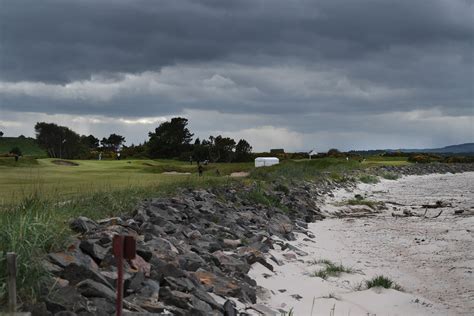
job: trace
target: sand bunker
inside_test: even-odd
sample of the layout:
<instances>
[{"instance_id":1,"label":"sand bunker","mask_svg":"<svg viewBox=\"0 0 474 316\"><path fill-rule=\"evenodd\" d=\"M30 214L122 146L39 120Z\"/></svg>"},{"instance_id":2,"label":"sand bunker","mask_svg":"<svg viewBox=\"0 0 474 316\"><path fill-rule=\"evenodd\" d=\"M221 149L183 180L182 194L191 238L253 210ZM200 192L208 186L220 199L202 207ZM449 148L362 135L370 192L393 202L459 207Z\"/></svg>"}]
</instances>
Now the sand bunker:
<instances>
[{"instance_id":1,"label":"sand bunker","mask_svg":"<svg viewBox=\"0 0 474 316\"><path fill-rule=\"evenodd\" d=\"M191 173L189 172L183 172L171 171L167 171L169 172L164 172L161 174L166 175L191 175Z\"/></svg>"},{"instance_id":2,"label":"sand bunker","mask_svg":"<svg viewBox=\"0 0 474 316\"><path fill-rule=\"evenodd\" d=\"M249 174L249 172L234 172L230 174L230 177L247 177Z\"/></svg>"},{"instance_id":3,"label":"sand bunker","mask_svg":"<svg viewBox=\"0 0 474 316\"><path fill-rule=\"evenodd\" d=\"M66 166L79 166L79 164L71 161L63 160L53 160L52 163L57 165Z\"/></svg>"}]
</instances>

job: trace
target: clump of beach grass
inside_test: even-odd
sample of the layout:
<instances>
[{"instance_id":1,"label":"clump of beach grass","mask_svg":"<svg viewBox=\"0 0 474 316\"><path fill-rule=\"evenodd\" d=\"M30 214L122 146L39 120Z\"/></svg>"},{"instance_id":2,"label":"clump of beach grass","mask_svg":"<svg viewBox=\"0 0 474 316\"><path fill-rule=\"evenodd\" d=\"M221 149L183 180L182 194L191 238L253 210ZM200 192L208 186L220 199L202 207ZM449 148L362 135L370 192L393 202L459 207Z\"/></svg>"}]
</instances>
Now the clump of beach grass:
<instances>
[{"instance_id":1,"label":"clump of beach grass","mask_svg":"<svg viewBox=\"0 0 474 316\"><path fill-rule=\"evenodd\" d=\"M373 287L382 287L388 289L394 289L398 291L403 291L402 287L389 278L385 276L381 275L378 275L369 280L365 280L365 284L368 290L369 289Z\"/></svg>"},{"instance_id":2,"label":"clump of beach grass","mask_svg":"<svg viewBox=\"0 0 474 316\"><path fill-rule=\"evenodd\" d=\"M315 264L321 264L325 266L323 269L316 271L311 275L314 277L318 277L323 279L327 279L329 277L336 277L340 275L342 273L353 273L353 269L346 267L341 264L336 264L333 262L329 260L325 259L322 260L317 260Z\"/></svg>"}]
</instances>

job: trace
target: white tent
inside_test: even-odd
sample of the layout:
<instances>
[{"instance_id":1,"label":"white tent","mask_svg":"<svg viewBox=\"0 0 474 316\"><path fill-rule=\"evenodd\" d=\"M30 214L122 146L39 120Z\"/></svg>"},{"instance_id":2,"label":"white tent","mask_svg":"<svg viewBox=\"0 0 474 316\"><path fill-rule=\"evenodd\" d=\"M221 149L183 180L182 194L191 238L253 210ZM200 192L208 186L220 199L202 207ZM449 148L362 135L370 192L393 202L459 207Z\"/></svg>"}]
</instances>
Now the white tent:
<instances>
[{"instance_id":1,"label":"white tent","mask_svg":"<svg viewBox=\"0 0 474 316\"><path fill-rule=\"evenodd\" d=\"M279 159L275 157L257 157L255 160L255 167L261 167L270 166L274 165L279 164Z\"/></svg>"}]
</instances>

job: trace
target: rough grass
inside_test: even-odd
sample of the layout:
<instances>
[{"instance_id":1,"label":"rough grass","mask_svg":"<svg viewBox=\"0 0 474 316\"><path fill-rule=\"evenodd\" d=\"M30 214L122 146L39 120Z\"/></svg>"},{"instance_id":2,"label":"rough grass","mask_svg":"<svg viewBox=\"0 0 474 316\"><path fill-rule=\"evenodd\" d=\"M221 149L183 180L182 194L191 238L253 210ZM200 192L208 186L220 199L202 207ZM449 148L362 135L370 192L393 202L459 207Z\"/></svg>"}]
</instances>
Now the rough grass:
<instances>
[{"instance_id":1,"label":"rough grass","mask_svg":"<svg viewBox=\"0 0 474 316\"><path fill-rule=\"evenodd\" d=\"M318 159L299 161L284 161L277 165L269 167L255 168L251 173L251 178L262 180L284 179L301 180L312 180L322 177L323 172L331 174L333 172L342 174L346 171L360 168L360 164L356 161L343 159L331 158L323 158Z\"/></svg>"},{"instance_id":2,"label":"rough grass","mask_svg":"<svg viewBox=\"0 0 474 316\"><path fill-rule=\"evenodd\" d=\"M267 193L265 190L266 185L261 182L256 182L250 190L242 193L240 195L242 199L251 203L255 204L259 204L270 207L275 207L280 208L283 212L287 212L290 210L286 206L280 203L280 199L276 196Z\"/></svg>"},{"instance_id":3,"label":"rough grass","mask_svg":"<svg viewBox=\"0 0 474 316\"><path fill-rule=\"evenodd\" d=\"M34 167L38 166L38 161L35 159L31 157L20 157L18 161L15 161L14 157L0 157L0 168L5 167L11 168L30 167ZM3 171L5 169L0 169L1 170Z\"/></svg>"},{"instance_id":4,"label":"rough grass","mask_svg":"<svg viewBox=\"0 0 474 316\"><path fill-rule=\"evenodd\" d=\"M318 277L323 279L327 279L329 277L336 277L340 275L342 273L351 273L354 271L350 268L346 267L341 264L336 264L330 260L324 259L322 260L313 261L313 264L320 264L324 265L324 268L320 270L316 271L311 275L314 277Z\"/></svg>"},{"instance_id":5,"label":"rough grass","mask_svg":"<svg viewBox=\"0 0 474 316\"><path fill-rule=\"evenodd\" d=\"M388 289L392 288L396 290L401 291L403 290L400 285L399 285L389 278L382 275L379 275L365 282L366 287L369 289L373 287L382 287Z\"/></svg>"}]
</instances>

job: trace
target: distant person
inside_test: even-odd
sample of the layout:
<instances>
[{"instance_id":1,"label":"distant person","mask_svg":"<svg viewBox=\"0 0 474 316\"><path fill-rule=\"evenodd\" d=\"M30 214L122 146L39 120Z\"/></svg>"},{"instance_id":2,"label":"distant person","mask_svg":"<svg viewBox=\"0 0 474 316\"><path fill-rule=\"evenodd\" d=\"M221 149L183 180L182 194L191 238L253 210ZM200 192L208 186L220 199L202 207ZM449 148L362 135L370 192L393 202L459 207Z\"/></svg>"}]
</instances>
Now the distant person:
<instances>
[{"instance_id":1,"label":"distant person","mask_svg":"<svg viewBox=\"0 0 474 316\"><path fill-rule=\"evenodd\" d=\"M349 157L346 157L346 161L349 161Z\"/></svg>"},{"instance_id":2,"label":"distant person","mask_svg":"<svg viewBox=\"0 0 474 316\"><path fill-rule=\"evenodd\" d=\"M204 165L208 165L209 161L207 159L205 160L204 161Z\"/></svg>"},{"instance_id":3,"label":"distant person","mask_svg":"<svg viewBox=\"0 0 474 316\"><path fill-rule=\"evenodd\" d=\"M121 156L121 154L119 151L117 154L117 160L120 160Z\"/></svg>"},{"instance_id":4,"label":"distant person","mask_svg":"<svg viewBox=\"0 0 474 316\"><path fill-rule=\"evenodd\" d=\"M216 174L216 176L220 176L221 174L219 170L219 169L216 168L215 172Z\"/></svg>"},{"instance_id":5,"label":"distant person","mask_svg":"<svg viewBox=\"0 0 474 316\"><path fill-rule=\"evenodd\" d=\"M204 168L203 167L200 163L198 166L198 171L199 177L201 177L203 173Z\"/></svg>"},{"instance_id":6,"label":"distant person","mask_svg":"<svg viewBox=\"0 0 474 316\"><path fill-rule=\"evenodd\" d=\"M15 162L18 162L19 160L19 155L17 154L14 155Z\"/></svg>"},{"instance_id":7,"label":"distant person","mask_svg":"<svg viewBox=\"0 0 474 316\"><path fill-rule=\"evenodd\" d=\"M102 153L99 153L98 160L101 161L102 159Z\"/></svg>"},{"instance_id":8,"label":"distant person","mask_svg":"<svg viewBox=\"0 0 474 316\"><path fill-rule=\"evenodd\" d=\"M193 163L193 157L191 156L190 155L189 159L191 166Z\"/></svg>"}]
</instances>

